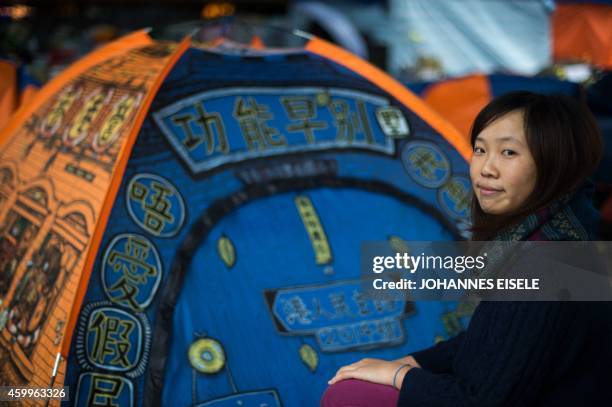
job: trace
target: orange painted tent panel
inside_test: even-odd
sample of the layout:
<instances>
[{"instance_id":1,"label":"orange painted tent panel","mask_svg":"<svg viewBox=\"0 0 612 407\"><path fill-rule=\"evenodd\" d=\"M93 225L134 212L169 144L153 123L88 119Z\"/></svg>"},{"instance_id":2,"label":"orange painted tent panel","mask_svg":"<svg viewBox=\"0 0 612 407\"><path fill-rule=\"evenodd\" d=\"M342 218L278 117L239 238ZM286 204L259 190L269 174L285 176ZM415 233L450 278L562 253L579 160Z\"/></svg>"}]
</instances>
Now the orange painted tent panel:
<instances>
[{"instance_id":1,"label":"orange painted tent panel","mask_svg":"<svg viewBox=\"0 0 612 407\"><path fill-rule=\"evenodd\" d=\"M66 339L71 337L73 328L70 318L80 309L79 292L86 289L91 263L90 258L95 256L110 208L114 201L112 185L120 180L130 149L147 107L177 49L176 45L154 43L144 32L137 32L98 50L69 68L48 84L13 116L0 135L0 307L0 375L6 384L46 387L54 381L62 384L66 365L65 355L60 358L58 378L51 376Z\"/></svg>"}]
</instances>

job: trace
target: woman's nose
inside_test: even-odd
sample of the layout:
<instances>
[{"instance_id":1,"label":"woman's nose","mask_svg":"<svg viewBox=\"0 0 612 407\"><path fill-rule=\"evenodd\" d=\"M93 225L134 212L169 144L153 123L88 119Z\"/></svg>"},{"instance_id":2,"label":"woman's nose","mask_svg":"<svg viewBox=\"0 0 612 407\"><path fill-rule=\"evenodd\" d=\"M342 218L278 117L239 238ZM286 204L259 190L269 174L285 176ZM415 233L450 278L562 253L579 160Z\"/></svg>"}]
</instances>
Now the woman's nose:
<instances>
[{"instance_id":1,"label":"woman's nose","mask_svg":"<svg viewBox=\"0 0 612 407\"><path fill-rule=\"evenodd\" d=\"M499 174L495 157L489 155L485 160L482 167L480 172L483 177L497 177Z\"/></svg>"}]
</instances>

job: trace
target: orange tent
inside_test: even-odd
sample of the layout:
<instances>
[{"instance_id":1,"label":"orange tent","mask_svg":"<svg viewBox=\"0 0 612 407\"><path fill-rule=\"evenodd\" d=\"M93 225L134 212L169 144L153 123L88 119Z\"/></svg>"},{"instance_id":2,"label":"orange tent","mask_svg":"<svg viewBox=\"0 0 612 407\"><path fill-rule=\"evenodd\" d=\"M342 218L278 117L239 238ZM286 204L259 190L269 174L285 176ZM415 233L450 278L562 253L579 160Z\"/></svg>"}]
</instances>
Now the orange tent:
<instances>
[{"instance_id":1,"label":"orange tent","mask_svg":"<svg viewBox=\"0 0 612 407\"><path fill-rule=\"evenodd\" d=\"M6 60L0 60L0 130L8 122L9 118L19 107L28 103L32 100L38 89L37 85L30 83L24 84L20 84L20 77L17 65L14 62Z\"/></svg>"},{"instance_id":2,"label":"orange tent","mask_svg":"<svg viewBox=\"0 0 612 407\"><path fill-rule=\"evenodd\" d=\"M552 33L553 57L555 61L583 61L605 69L612 69L612 6L604 4L575 4L569 3L567 4L558 4L553 14L552 21Z\"/></svg>"}]
</instances>

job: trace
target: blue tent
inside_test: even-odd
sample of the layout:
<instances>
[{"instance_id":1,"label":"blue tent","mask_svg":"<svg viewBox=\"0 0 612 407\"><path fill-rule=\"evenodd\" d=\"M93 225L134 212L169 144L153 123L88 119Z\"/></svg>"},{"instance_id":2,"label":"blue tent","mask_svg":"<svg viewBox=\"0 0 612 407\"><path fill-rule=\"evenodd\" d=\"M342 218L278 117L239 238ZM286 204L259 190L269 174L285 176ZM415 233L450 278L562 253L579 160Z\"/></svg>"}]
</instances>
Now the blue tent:
<instances>
[{"instance_id":1,"label":"blue tent","mask_svg":"<svg viewBox=\"0 0 612 407\"><path fill-rule=\"evenodd\" d=\"M360 283L360 246L363 241L387 241L395 251L411 250L405 241L461 239L468 217L470 189L466 160L470 148L458 134L412 93L375 68L343 50L313 38L302 49L282 50L236 47L223 41L214 46L183 41L180 45L153 41L140 34L126 46L111 45L40 91L46 99L23 114L24 125L9 124L2 158L16 165L0 169L3 184L39 171L36 187L8 194L9 207L0 212L1 245L18 253L18 265L1 263L10 296L21 298L29 290L40 290L43 302L7 301L0 346L4 377L12 381L45 381L56 349L67 338L66 364L59 367L75 405L270 406L316 405L330 377L340 366L366 356L396 358L458 333L465 326L471 310L467 304L378 300L365 296ZM100 243L91 248L91 271L80 274L77 266L98 234ZM110 203L107 216L95 209L105 195ZM150 98L142 92L149 82L161 85ZM71 331L70 311L67 300L74 299L75 330ZM133 144L119 132L132 126ZM104 228L93 220L108 217ZM37 325L27 321L29 315L37 316ZM23 251L19 241L33 244ZM20 354L3 351L19 348Z\"/></svg>"}]
</instances>

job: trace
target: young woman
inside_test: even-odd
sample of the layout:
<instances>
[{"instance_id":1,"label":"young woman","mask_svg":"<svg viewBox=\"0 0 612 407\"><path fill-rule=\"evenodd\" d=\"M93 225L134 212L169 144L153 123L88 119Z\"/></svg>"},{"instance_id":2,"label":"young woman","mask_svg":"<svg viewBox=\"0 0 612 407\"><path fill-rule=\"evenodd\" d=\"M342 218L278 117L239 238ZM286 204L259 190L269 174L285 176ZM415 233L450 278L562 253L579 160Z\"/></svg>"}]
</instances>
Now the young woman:
<instances>
[{"instance_id":1,"label":"young woman","mask_svg":"<svg viewBox=\"0 0 612 407\"><path fill-rule=\"evenodd\" d=\"M612 302L499 302L483 301L477 307L466 331L456 337L394 361L367 359L339 368L320 402L323 407L360 406L596 406L611 404L610 388L612 379ZM588 110L569 97L540 95L527 92L516 92L495 99L482 110L475 120L471 134L473 153L470 165L470 173L474 194L472 202L473 240L596 240L597 213L590 202L590 185L586 178L595 170L602 153L602 141L593 118Z\"/></svg>"}]
</instances>

